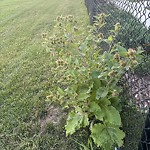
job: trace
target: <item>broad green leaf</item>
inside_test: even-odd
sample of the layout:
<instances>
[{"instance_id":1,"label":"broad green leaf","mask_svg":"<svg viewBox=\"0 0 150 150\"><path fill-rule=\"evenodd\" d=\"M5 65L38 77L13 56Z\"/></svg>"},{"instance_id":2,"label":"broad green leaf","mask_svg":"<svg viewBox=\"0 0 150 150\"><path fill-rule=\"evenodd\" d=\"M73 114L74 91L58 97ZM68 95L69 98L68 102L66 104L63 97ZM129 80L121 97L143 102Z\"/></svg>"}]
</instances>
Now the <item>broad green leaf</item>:
<instances>
[{"instance_id":1,"label":"broad green leaf","mask_svg":"<svg viewBox=\"0 0 150 150\"><path fill-rule=\"evenodd\" d=\"M66 135L71 134L73 134L77 128L78 129L79 129L81 120L82 119L80 115L77 114L73 111L69 113L67 120L67 124L65 126L66 131Z\"/></svg>"},{"instance_id":2,"label":"broad green leaf","mask_svg":"<svg viewBox=\"0 0 150 150\"><path fill-rule=\"evenodd\" d=\"M123 47L119 45L116 44L115 47L116 45L116 51L122 56L126 56L127 50Z\"/></svg>"},{"instance_id":3,"label":"broad green leaf","mask_svg":"<svg viewBox=\"0 0 150 150\"><path fill-rule=\"evenodd\" d=\"M99 71L93 71L92 74L92 78L99 78L97 77L101 74L100 73Z\"/></svg>"},{"instance_id":4,"label":"broad green leaf","mask_svg":"<svg viewBox=\"0 0 150 150\"><path fill-rule=\"evenodd\" d=\"M107 98L102 98L99 100L99 104L101 108L107 107L111 105L111 103L109 99Z\"/></svg>"},{"instance_id":5,"label":"broad green leaf","mask_svg":"<svg viewBox=\"0 0 150 150\"><path fill-rule=\"evenodd\" d=\"M86 98L90 97L90 94L86 93L79 93L78 98L78 100L82 101L88 99Z\"/></svg>"},{"instance_id":6,"label":"broad green leaf","mask_svg":"<svg viewBox=\"0 0 150 150\"><path fill-rule=\"evenodd\" d=\"M83 85L79 87L78 88L78 93L88 93L89 87L88 85Z\"/></svg>"},{"instance_id":7,"label":"broad green leaf","mask_svg":"<svg viewBox=\"0 0 150 150\"><path fill-rule=\"evenodd\" d=\"M99 123L100 124L95 124L92 128L91 133L92 131L91 136L93 139L95 144L99 147L100 146L101 147L107 143L109 141L111 143L113 143L110 145L108 144L110 148L113 144L114 142L109 135L107 131L107 129L104 125Z\"/></svg>"},{"instance_id":8,"label":"broad green leaf","mask_svg":"<svg viewBox=\"0 0 150 150\"><path fill-rule=\"evenodd\" d=\"M96 99L99 100L101 98L103 98L107 96L108 92L108 88L102 87L100 87L96 92Z\"/></svg>"},{"instance_id":9,"label":"broad green leaf","mask_svg":"<svg viewBox=\"0 0 150 150\"><path fill-rule=\"evenodd\" d=\"M112 106L107 106L109 107L104 107L103 111L105 116L104 117L106 122L112 124L116 125L121 126L121 118L119 112L116 108Z\"/></svg>"},{"instance_id":10,"label":"broad green leaf","mask_svg":"<svg viewBox=\"0 0 150 150\"><path fill-rule=\"evenodd\" d=\"M89 94L91 91L93 85L88 86L87 84L86 86L82 86L78 88L78 100L82 101L88 99L86 98L90 97L90 94Z\"/></svg>"},{"instance_id":11,"label":"broad green leaf","mask_svg":"<svg viewBox=\"0 0 150 150\"><path fill-rule=\"evenodd\" d=\"M93 89L95 93L96 91L101 85L101 80L97 78L94 78L93 80L94 84Z\"/></svg>"},{"instance_id":12,"label":"broad green leaf","mask_svg":"<svg viewBox=\"0 0 150 150\"><path fill-rule=\"evenodd\" d=\"M114 65L113 56L113 55L105 51L103 55L105 64L106 64L105 68L106 70L108 66L108 70L110 68Z\"/></svg>"},{"instance_id":13,"label":"broad green leaf","mask_svg":"<svg viewBox=\"0 0 150 150\"><path fill-rule=\"evenodd\" d=\"M113 128L113 126L111 129L111 126L109 131L111 131L109 132L114 131L114 132L115 133L111 135L114 137L115 137L115 141L119 148L120 147L123 145L123 140L121 140L125 137L125 133L123 131L116 127L115 130Z\"/></svg>"},{"instance_id":14,"label":"broad green leaf","mask_svg":"<svg viewBox=\"0 0 150 150\"><path fill-rule=\"evenodd\" d=\"M105 150L109 150L112 149L115 144L117 144L120 148L123 144L123 141L122 141L125 136L124 132L119 129L118 127L114 126L110 125L112 126L107 126L103 124L97 123L99 124L95 124L92 128L91 133L92 131L91 137L93 138L94 142L96 145L101 147Z\"/></svg>"},{"instance_id":15,"label":"broad green leaf","mask_svg":"<svg viewBox=\"0 0 150 150\"><path fill-rule=\"evenodd\" d=\"M87 127L85 126L89 125L88 116L86 113L76 113L73 111L71 111L68 116L67 120L67 124L65 126L66 131L66 135L71 134L72 134L77 130L82 127Z\"/></svg>"},{"instance_id":16,"label":"broad green leaf","mask_svg":"<svg viewBox=\"0 0 150 150\"><path fill-rule=\"evenodd\" d=\"M117 98L119 97L112 97L108 100L110 100L112 106L116 108L120 113L121 110L121 104L119 99Z\"/></svg>"},{"instance_id":17,"label":"broad green leaf","mask_svg":"<svg viewBox=\"0 0 150 150\"><path fill-rule=\"evenodd\" d=\"M112 59L112 55L109 53L105 51L103 55L104 55L105 62L106 61L110 61Z\"/></svg>"},{"instance_id":18,"label":"broad green leaf","mask_svg":"<svg viewBox=\"0 0 150 150\"><path fill-rule=\"evenodd\" d=\"M89 112L91 112L95 115L96 119L103 121L103 117L104 117L103 111L101 111L101 109L99 105L95 102L91 102L89 106Z\"/></svg>"},{"instance_id":19,"label":"broad green leaf","mask_svg":"<svg viewBox=\"0 0 150 150\"><path fill-rule=\"evenodd\" d=\"M94 101L90 103L89 107L89 111L92 112L100 112L101 110L100 106L95 102Z\"/></svg>"},{"instance_id":20,"label":"broad green leaf","mask_svg":"<svg viewBox=\"0 0 150 150\"><path fill-rule=\"evenodd\" d=\"M89 119L87 114L84 114L82 120L82 127L87 127L85 126L89 125Z\"/></svg>"}]
</instances>

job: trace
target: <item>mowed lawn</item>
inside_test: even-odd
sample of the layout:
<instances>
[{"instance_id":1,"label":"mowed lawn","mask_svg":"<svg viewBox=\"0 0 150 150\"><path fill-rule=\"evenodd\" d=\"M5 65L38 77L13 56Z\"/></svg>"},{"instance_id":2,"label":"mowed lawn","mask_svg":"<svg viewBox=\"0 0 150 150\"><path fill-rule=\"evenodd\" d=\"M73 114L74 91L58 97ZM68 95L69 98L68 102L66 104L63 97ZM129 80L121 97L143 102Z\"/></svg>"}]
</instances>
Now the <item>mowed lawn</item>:
<instances>
[{"instance_id":1,"label":"mowed lawn","mask_svg":"<svg viewBox=\"0 0 150 150\"><path fill-rule=\"evenodd\" d=\"M80 19L85 23L87 22L87 13L84 4L84 0L0 0L0 150L68 150L75 149L75 148L67 146L67 143L62 132L58 133L53 128L51 125L48 130L42 135L39 123L39 119L46 111L49 105L45 102L45 98L49 93L51 84L50 82L52 77L50 74L49 55L42 46L41 33L43 32L52 31L54 23L54 19L59 15L66 15L71 14Z\"/></svg>"}]
</instances>

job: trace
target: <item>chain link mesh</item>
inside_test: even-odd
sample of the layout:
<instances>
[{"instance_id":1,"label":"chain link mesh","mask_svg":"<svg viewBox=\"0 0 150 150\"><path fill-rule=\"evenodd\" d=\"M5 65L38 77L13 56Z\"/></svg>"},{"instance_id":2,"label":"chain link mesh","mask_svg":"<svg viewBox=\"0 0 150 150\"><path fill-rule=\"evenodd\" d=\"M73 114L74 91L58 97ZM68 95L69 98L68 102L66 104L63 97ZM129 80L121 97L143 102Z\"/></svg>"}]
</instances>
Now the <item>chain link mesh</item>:
<instances>
[{"instance_id":1,"label":"chain link mesh","mask_svg":"<svg viewBox=\"0 0 150 150\"><path fill-rule=\"evenodd\" d=\"M120 149L123 150L150 150L150 147L148 148L150 140L150 134L149 130L150 128L150 124L149 117L145 117L150 115L149 109L150 105L150 59L149 55L145 55L145 56L141 64L133 71L129 70L122 78L119 83L123 88L123 92L121 95L121 97L123 109L121 116L122 116L123 128L126 133L125 141L124 142L124 147Z\"/></svg>"},{"instance_id":2,"label":"chain link mesh","mask_svg":"<svg viewBox=\"0 0 150 150\"><path fill-rule=\"evenodd\" d=\"M95 20L95 16L101 13L105 13L107 15L106 20L107 24L99 32L105 33L105 36L109 35L109 31L114 28L114 24L119 22L122 26L122 30L116 39L120 42L127 48L132 48L136 49L136 47L141 46L147 52L145 55L143 60L139 66L133 71L129 70L122 78L119 83L123 88L123 93L121 94L121 98L123 106L123 109L121 114L122 118L123 125L123 129L126 133L126 137L124 141L124 147L121 148L121 150L150 150L150 109L149 111L150 103L150 55L149 57L150 49L150 0L85 0L85 4L86 4L90 19L91 25Z\"/></svg>"},{"instance_id":3,"label":"chain link mesh","mask_svg":"<svg viewBox=\"0 0 150 150\"><path fill-rule=\"evenodd\" d=\"M145 48L143 49L149 50L150 48L150 1L148 0L121 0L85 0L86 5L88 9L89 14L91 23L93 23L96 15L100 13L104 13L109 15L107 18L107 24L102 30L106 32L109 32L110 29L112 29L113 25L117 23L117 22L121 23L122 27L122 31L119 33L121 33L118 37L119 41L121 41L127 48L131 47L134 48L138 46L141 46Z\"/></svg>"}]
</instances>

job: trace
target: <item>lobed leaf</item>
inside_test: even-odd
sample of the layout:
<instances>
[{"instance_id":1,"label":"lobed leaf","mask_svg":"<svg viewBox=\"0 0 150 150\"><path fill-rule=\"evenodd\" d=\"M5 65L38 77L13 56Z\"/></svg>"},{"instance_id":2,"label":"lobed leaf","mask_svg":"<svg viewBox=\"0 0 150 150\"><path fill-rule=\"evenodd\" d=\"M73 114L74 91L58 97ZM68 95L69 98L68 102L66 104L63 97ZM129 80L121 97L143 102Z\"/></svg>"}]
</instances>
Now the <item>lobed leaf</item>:
<instances>
[{"instance_id":1,"label":"lobed leaf","mask_svg":"<svg viewBox=\"0 0 150 150\"><path fill-rule=\"evenodd\" d=\"M90 103L89 108L89 112L91 112L95 115L96 119L101 120L99 121L103 121L104 114L103 113L103 112L100 107L97 103L93 101L93 102Z\"/></svg>"},{"instance_id":2,"label":"lobed leaf","mask_svg":"<svg viewBox=\"0 0 150 150\"><path fill-rule=\"evenodd\" d=\"M111 126L107 126L103 124L97 123L99 124L94 124L91 131L92 132L91 137L93 138L94 142L95 143L96 143L98 147L102 147L104 150L108 150L112 149L115 144L117 144L120 148L123 144L123 140L122 140L125 136L124 132L122 131L117 127L112 125Z\"/></svg>"},{"instance_id":3,"label":"lobed leaf","mask_svg":"<svg viewBox=\"0 0 150 150\"><path fill-rule=\"evenodd\" d=\"M65 126L66 132L67 137L69 134L72 134L81 127L85 127L89 125L88 115L85 113L78 113L80 112L76 113L75 111L71 111L68 115L67 122Z\"/></svg>"},{"instance_id":4,"label":"lobed leaf","mask_svg":"<svg viewBox=\"0 0 150 150\"><path fill-rule=\"evenodd\" d=\"M103 109L105 121L108 123L115 125L121 126L121 118L119 112L116 108L112 106L107 106L109 107L104 107Z\"/></svg>"},{"instance_id":5,"label":"lobed leaf","mask_svg":"<svg viewBox=\"0 0 150 150\"><path fill-rule=\"evenodd\" d=\"M99 88L96 92L96 99L99 100L101 98L103 98L107 96L108 92L108 88L104 87L99 87Z\"/></svg>"}]
</instances>

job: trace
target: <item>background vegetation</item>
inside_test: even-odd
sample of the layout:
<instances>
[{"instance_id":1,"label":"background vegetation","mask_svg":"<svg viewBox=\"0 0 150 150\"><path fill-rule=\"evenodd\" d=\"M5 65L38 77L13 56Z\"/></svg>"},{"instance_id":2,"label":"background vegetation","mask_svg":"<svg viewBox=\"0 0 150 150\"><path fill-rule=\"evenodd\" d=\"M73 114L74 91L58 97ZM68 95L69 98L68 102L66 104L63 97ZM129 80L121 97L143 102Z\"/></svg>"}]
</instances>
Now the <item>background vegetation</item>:
<instances>
[{"instance_id":1,"label":"background vegetation","mask_svg":"<svg viewBox=\"0 0 150 150\"><path fill-rule=\"evenodd\" d=\"M59 15L66 15L71 14L80 20L82 20L84 25L86 25L88 19L83 1L78 0L74 1L70 0L54 0L56 1L48 0L31 0L33 1L25 0L1 0L0 3L0 113L0 149L9 150L71 150L79 150L78 144L71 140L65 138L64 128L63 127L65 123L64 120L65 114L57 107L49 106L45 101L46 96L48 95L50 91L52 75L51 76L49 54L45 52L45 48L42 47L41 33L47 31L52 32L54 23L53 20ZM84 138L77 133L74 138L78 137L79 141L85 139L86 142L86 133ZM50 121L54 123L49 123L45 124ZM131 133L128 137L130 137Z\"/></svg>"},{"instance_id":2,"label":"background vegetation","mask_svg":"<svg viewBox=\"0 0 150 150\"><path fill-rule=\"evenodd\" d=\"M42 116L55 114L55 116L58 116L57 109L49 108L45 101L45 97L49 92L51 78L53 78L50 73L50 62L49 55L45 52L45 48L42 47L41 33L48 30L52 30L54 18L59 15L63 15L72 14L83 21L85 24L87 21L87 15L83 1L78 0L74 1L70 0L24 0L1 0L0 3L0 113L0 149L7 150L24 149L22 150L31 149L51 150L68 149L76 149L75 145L70 144L70 141L66 141L62 127L54 127L51 124L43 131L42 127L46 119L40 119L44 117ZM54 121L57 122L53 117L49 118Z\"/></svg>"}]
</instances>

